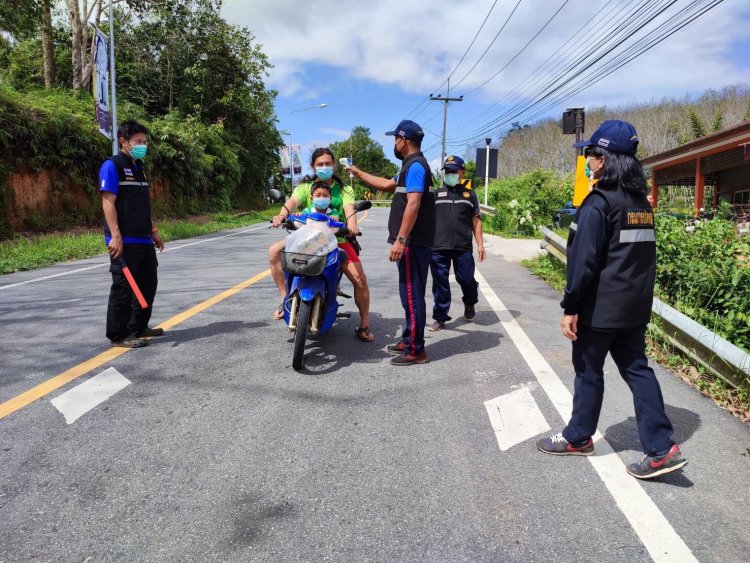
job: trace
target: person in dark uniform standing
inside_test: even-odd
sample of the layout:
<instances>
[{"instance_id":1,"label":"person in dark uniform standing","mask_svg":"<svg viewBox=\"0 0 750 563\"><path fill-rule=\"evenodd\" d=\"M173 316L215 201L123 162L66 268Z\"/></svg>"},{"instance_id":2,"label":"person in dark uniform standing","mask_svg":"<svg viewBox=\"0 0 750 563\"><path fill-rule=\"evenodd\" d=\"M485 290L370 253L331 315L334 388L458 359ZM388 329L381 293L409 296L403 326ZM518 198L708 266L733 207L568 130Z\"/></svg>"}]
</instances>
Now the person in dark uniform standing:
<instances>
[{"instance_id":1,"label":"person in dark uniform standing","mask_svg":"<svg viewBox=\"0 0 750 563\"><path fill-rule=\"evenodd\" d=\"M650 318L655 277L655 258L656 250L653 211L646 198L647 188L643 168L635 156L639 140L634 127L625 121L610 120L603 123L589 139L573 146L584 147L589 166L597 183L581 205L570 228L567 246L567 284L561 305L564 310L561 325L562 334L572 341L572 356L575 376L572 419L561 433L538 441L536 446L543 452L556 455L591 455L595 452L592 437L596 430L603 400L604 382L603 368L606 355L610 353L620 373L632 392L640 440L645 454L640 462L629 465L626 470L636 478L648 479L683 468L687 462L672 439L673 427L666 414L660 386L645 354L645 332Z\"/></svg>"},{"instance_id":2,"label":"person in dark uniform standing","mask_svg":"<svg viewBox=\"0 0 750 563\"><path fill-rule=\"evenodd\" d=\"M412 120L402 120L394 130L385 134L394 136L394 155L403 162L400 172L395 178L383 178L361 171L356 166L346 167L348 171L372 188L395 193L392 201L388 225L389 233L388 241L391 245L389 259L398 264L400 297L405 313L405 325L400 342L387 347L388 352L397 356L390 361L394 365L409 365L429 361L424 346L424 330L426 323L426 306L425 302L426 284L435 232L435 207L429 166L421 151L421 144L424 134L420 126Z\"/></svg>"},{"instance_id":3,"label":"person in dark uniform standing","mask_svg":"<svg viewBox=\"0 0 750 563\"><path fill-rule=\"evenodd\" d=\"M478 284L475 278L475 264L473 256L472 233L477 242L479 262L484 261L486 256L483 241L479 202L474 191L467 187L464 177L465 162L459 157L452 155L446 158L443 169L445 171L444 186L435 192L435 210L437 227L433 245L430 268L433 281L432 289L434 298L433 315L434 322L428 330L437 331L445 327L445 323L451 319L449 313L451 302L450 282L449 276L452 263L456 279L462 290L462 298L464 305L464 318L468 321L473 321L475 314L475 305L478 301Z\"/></svg>"},{"instance_id":4,"label":"person in dark uniform standing","mask_svg":"<svg viewBox=\"0 0 750 563\"><path fill-rule=\"evenodd\" d=\"M99 174L104 219L103 224L106 242L110 254L112 281L108 305L106 334L113 346L135 348L148 344L146 337L161 336L164 329L148 327L157 287L157 263L155 247L162 251L164 244L152 220L149 183L144 173L143 160L147 151L147 128L135 121L122 122L117 132L121 152L103 162ZM149 306L145 309L141 308L122 270L124 260Z\"/></svg>"}]
</instances>

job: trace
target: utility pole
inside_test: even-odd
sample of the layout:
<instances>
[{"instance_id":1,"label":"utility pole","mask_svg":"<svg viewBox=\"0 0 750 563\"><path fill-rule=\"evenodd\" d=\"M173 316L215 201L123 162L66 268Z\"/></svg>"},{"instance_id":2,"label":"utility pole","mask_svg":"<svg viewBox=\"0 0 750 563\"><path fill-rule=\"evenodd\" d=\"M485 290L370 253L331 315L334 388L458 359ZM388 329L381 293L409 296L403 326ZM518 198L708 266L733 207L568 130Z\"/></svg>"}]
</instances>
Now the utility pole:
<instances>
[{"instance_id":1,"label":"utility pole","mask_svg":"<svg viewBox=\"0 0 750 563\"><path fill-rule=\"evenodd\" d=\"M110 0L109 5L110 49L110 64L111 86L111 100L112 142L112 154L116 156L119 152L119 142L117 130L118 130L117 111L116 82L115 67L115 42L113 18L113 13L112 0Z\"/></svg>"},{"instance_id":2,"label":"utility pole","mask_svg":"<svg viewBox=\"0 0 750 563\"><path fill-rule=\"evenodd\" d=\"M446 97L430 95L430 101L440 101L444 103L443 114L442 144L441 155L441 175L445 159L446 137L447 111L448 103L452 101L459 102L463 101L463 95L457 98L449 98L450 88L450 79L449 77L447 89Z\"/></svg>"}]
</instances>

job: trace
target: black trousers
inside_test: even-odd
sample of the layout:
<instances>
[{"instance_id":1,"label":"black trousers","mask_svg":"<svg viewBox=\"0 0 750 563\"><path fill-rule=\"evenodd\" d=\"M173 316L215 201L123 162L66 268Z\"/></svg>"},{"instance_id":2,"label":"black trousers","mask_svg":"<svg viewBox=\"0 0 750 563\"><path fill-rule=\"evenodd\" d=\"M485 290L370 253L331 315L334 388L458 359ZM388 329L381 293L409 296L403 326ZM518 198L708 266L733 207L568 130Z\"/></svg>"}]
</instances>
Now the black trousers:
<instances>
[{"instance_id":1,"label":"black trousers","mask_svg":"<svg viewBox=\"0 0 750 563\"><path fill-rule=\"evenodd\" d=\"M452 263L454 269L455 277L462 290L462 299L465 305L475 305L478 301L478 284L475 278L475 262L471 251L451 250L432 251L430 267L433 281L432 290L434 299L433 314L433 319L444 322L451 320L449 313L451 302L450 280L449 276Z\"/></svg>"},{"instance_id":2,"label":"black trousers","mask_svg":"<svg viewBox=\"0 0 750 563\"><path fill-rule=\"evenodd\" d=\"M425 300L426 286L431 254L431 247L414 247L406 246L402 257L397 264L399 275L399 291L405 314L405 322L402 339L406 347L406 353L412 355L421 354L424 350L424 331L426 323L426 305Z\"/></svg>"},{"instance_id":3,"label":"black trousers","mask_svg":"<svg viewBox=\"0 0 750 563\"><path fill-rule=\"evenodd\" d=\"M604 389L604 377L603 368L606 356L609 352L632 393L639 436L644 452L650 455L660 455L667 452L674 443L671 438L673 427L667 416L659 383L653 370L649 367L645 350L645 326L621 331L610 332L598 331L579 325L576 341L572 342L573 352L573 363L576 374L574 386L573 409L571 420L563 432L564 438L571 443L580 443L595 434L602 405Z\"/></svg>"},{"instance_id":4,"label":"black trousers","mask_svg":"<svg viewBox=\"0 0 750 563\"><path fill-rule=\"evenodd\" d=\"M142 309L135 296L126 278L118 261L111 258L110 271L112 275L112 283L108 303L106 337L113 341L117 341L142 330L146 328L151 317L154 299L157 287L157 269L158 265L155 248L149 244L124 244L122 255L148 305L147 309Z\"/></svg>"}]
</instances>

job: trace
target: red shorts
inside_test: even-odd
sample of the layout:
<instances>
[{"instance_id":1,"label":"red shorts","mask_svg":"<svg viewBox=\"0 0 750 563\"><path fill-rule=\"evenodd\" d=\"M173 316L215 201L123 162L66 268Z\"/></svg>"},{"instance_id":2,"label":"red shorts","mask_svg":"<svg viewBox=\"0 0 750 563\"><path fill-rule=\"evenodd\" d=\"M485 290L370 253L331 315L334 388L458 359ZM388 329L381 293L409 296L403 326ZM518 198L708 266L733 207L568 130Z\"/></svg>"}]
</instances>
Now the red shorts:
<instances>
[{"instance_id":1,"label":"red shorts","mask_svg":"<svg viewBox=\"0 0 750 563\"><path fill-rule=\"evenodd\" d=\"M347 255L346 263L350 262L357 263L361 261L355 250L352 244L348 242L339 242L339 248L345 251Z\"/></svg>"}]
</instances>

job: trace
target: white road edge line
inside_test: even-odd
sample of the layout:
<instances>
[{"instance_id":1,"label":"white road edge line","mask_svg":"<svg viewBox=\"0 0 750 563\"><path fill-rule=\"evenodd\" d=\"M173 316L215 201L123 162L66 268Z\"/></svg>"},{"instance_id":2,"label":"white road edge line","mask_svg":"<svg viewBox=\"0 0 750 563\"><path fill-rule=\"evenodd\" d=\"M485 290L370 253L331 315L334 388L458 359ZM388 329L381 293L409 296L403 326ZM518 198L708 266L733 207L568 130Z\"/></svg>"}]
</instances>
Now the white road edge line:
<instances>
[{"instance_id":1,"label":"white road edge line","mask_svg":"<svg viewBox=\"0 0 750 563\"><path fill-rule=\"evenodd\" d=\"M82 383L63 393L50 401L55 408L62 413L68 426L92 409L105 401L114 394L128 386L131 382L112 366Z\"/></svg>"},{"instance_id":2,"label":"white road edge line","mask_svg":"<svg viewBox=\"0 0 750 563\"><path fill-rule=\"evenodd\" d=\"M594 437L598 454L587 457L654 561L659 562L698 562L693 554L637 480L626 473L624 463L598 430ZM480 288L487 301L498 316L502 325L564 421L567 422L572 411L572 395L477 269L476 276Z\"/></svg>"},{"instance_id":3,"label":"white road edge line","mask_svg":"<svg viewBox=\"0 0 750 563\"><path fill-rule=\"evenodd\" d=\"M6 289L55 278L85 271L105 266L109 266L109 262L107 262L63 272L46 276L6 285L0 285L0 290ZM262 229L263 228L268 228L265 225L224 235L177 246L171 246L163 251L165 252L171 251L195 245L213 241Z\"/></svg>"}]
</instances>

